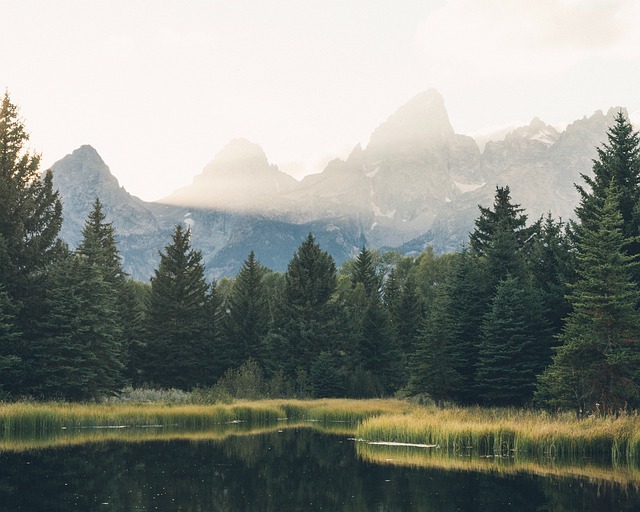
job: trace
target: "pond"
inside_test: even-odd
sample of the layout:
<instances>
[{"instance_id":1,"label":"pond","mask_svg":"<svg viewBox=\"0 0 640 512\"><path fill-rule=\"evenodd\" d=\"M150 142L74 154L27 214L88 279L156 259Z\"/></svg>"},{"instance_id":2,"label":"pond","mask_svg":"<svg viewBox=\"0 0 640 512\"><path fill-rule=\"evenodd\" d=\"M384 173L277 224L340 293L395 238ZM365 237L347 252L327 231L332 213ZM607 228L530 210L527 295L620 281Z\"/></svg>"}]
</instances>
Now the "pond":
<instances>
[{"instance_id":1,"label":"pond","mask_svg":"<svg viewBox=\"0 0 640 512\"><path fill-rule=\"evenodd\" d=\"M126 434L94 433L84 438L70 435L60 439L29 443L23 440L12 449L0 448L0 511L280 511L505 511L578 510L587 511L640 510L639 482L636 469L601 467L591 462L569 471L543 465L519 466L511 460L474 462L444 456L426 448L373 446L351 439L346 432L335 433L317 428L277 425L254 433L241 426L230 432L186 436L154 433Z\"/></svg>"}]
</instances>

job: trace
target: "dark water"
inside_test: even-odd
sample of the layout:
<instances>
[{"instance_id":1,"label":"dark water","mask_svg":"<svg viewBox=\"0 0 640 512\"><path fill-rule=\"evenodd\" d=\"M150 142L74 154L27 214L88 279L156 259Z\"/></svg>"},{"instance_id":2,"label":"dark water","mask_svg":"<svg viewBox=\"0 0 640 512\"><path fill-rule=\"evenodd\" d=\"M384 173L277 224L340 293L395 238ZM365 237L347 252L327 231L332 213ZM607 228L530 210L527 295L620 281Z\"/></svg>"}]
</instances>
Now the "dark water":
<instances>
[{"instance_id":1,"label":"dark water","mask_svg":"<svg viewBox=\"0 0 640 512\"><path fill-rule=\"evenodd\" d=\"M17 453L0 453L0 511L7 511L283 511L525 511L598 511L640 510L640 499L636 486L586 482L578 479L539 477L528 475L499 476L477 472L463 472L388 466L365 462L357 457L354 442L341 435L328 435L309 429L292 429L268 434L233 436L223 441L161 441L92 443L75 447L55 448Z\"/></svg>"}]
</instances>

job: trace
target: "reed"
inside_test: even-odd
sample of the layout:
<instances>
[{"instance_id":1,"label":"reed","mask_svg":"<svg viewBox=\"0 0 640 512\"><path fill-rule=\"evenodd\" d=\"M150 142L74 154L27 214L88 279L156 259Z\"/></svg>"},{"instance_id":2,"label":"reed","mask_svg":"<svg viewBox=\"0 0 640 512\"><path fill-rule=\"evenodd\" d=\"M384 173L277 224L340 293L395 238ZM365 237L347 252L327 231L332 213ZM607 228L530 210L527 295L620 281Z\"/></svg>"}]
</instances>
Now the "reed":
<instances>
[{"instance_id":1,"label":"reed","mask_svg":"<svg viewBox=\"0 0 640 512\"><path fill-rule=\"evenodd\" d=\"M451 408L443 409L428 407L417 409L409 414L379 416L364 420L357 428L356 437L372 441L386 441L438 445L445 453L463 453L469 451L481 454L516 454L556 457L588 457L605 454L610 455L614 461L627 460L636 460L640 454L640 419L635 414L616 418L597 417L579 420L569 415L551 415L544 412L510 409Z\"/></svg>"},{"instance_id":2,"label":"reed","mask_svg":"<svg viewBox=\"0 0 640 512\"><path fill-rule=\"evenodd\" d=\"M26 435L34 435L55 430L88 427L105 427L124 426L133 427L154 425L187 428L204 428L222 423L236 421L275 421L284 414L280 407L257 404L251 407L241 404L207 406L187 404L174 405L136 404L102 405L98 404L30 403L0 404L0 435L15 433Z\"/></svg>"}]
</instances>

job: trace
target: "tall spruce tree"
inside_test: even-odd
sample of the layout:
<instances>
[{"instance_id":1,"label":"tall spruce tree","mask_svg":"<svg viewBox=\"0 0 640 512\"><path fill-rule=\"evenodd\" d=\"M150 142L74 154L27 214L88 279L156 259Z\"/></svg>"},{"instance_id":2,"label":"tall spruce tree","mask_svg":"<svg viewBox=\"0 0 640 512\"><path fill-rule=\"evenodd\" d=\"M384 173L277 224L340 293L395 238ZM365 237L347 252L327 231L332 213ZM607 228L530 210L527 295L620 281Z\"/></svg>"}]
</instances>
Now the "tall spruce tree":
<instances>
[{"instance_id":1,"label":"tall spruce tree","mask_svg":"<svg viewBox=\"0 0 640 512\"><path fill-rule=\"evenodd\" d=\"M595 412L614 412L627 407L637 407L640 403L640 346L639 315L636 309L640 295L632 274L638 259L626 253L630 239L624 235L624 219L620 209L621 194L615 180L611 179L609 188L605 191L603 204L595 200L590 206L589 221L577 228L577 248L578 280L572 288L569 298L572 308L560 338L561 343L551 365L541 378L537 398L552 404L573 407L579 416Z\"/></svg>"},{"instance_id":2,"label":"tall spruce tree","mask_svg":"<svg viewBox=\"0 0 640 512\"><path fill-rule=\"evenodd\" d=\"M11 103L8 93L5 93L0 108L0 283L4 285L8 294L18 303L29 303L40 295L41 290L37 286L43 276L43 272L59 254L61 247L58 235L62 222L62 207L57 191L53 191L51 171L47 171L43 177L39 172L40 156L25 149L29 137L15 105ZM31 310L23 313L24 324L30 324L35 312Z\"/></svg>"},{"instance_id":3,"label":"tall spruce tree","mask_svg":"<svg viewBox=\"0 0 640 512\"><path fill-rule=\"evenodd\" d=\"M81 255L70 254L66 257L58 259L48 273L44 302L46 310L38 322L39 337L31 342L26 363L31 369L24 391L39 397L78 400L92 399L109 394L122 387L122 345L120 337L121 330L116 312L116 299L109 284L105 281L97 268Z\"/></svg>"},{"instance_id":4,"label":"tall spruce tree","mask_svg":"<svg viewBox=\"0 0 640 512\"><path fill-rule=\"evenodd\" d=\"M589 228L589 223L598 219L599 210L603 205L609 188L612 183L618 191L619 197L619 207L622 219L622 235L628 239L630 254L635 255L640 253L640 243L635 239L640 233L640 134L634 131L632 125L621 111L616 116L614 124L607 133L608 142L597 148L598 158L594 161L592 177L585 174L581 175L587 186L575 185L581 197L580 205L576 208L576 214L583 226Z\"/></svg>"},{"instance_id":5,"label":"tall spruce tree","mask_svg":"<svg viewBox=\"0 0 640 512\"><path fill-rule=\"evenodd\" d=\"M253 251L251 251L236 278L225 306L226 311L225 326L227 353L225 358L226 365L231 368L237 368L242 364L250 359L255 360L260 366L264 367L266 355L265 340L269 326L269 304L263 282L265 270L256 259Z\"/></svg>"},{"instance_id":6,"label":"tall spruce tree","mask_svg":"<svg viewBox=\"0 0 640 512\"><path fill-rule=\"evenodd\" d=\"M26 146L29 137L19 116L17 107L11 102L9 94L5 93L0 105L0 283L10 298L17 330L21 333L20 343L15 346L16 353L10 355L11 361L22 360L12 377L11 386L17 393L32 369L25 364L30 342L39 336L35 329L44 309L43 298L45 289L46 271L62 251L62 242L57 238L62 222L62 206L57 192L53 190L51 172L47 171L43 177L39 171L40 155L29 152Z\"/></svg>"},{"instance_id":7,"label":"tall spruce tree","mask_svg":"<svg viewBox=\"0 0 640 512\"><path fill-rule=\"evenodd\" d=\"M493 209L479 207L481 213L475 222L476 228L470 235L469 243L473 254L485 258L488 272L487 276L494 291L499 282L508 275L524 277L526 257L533 243L534 236L540 230L540 221L526 227L527 217L520 206L511 202L509 187L496 187Z\"/></svg>"},{"instance_id":8,"label":"tall spruce tree","mask_svg":"<svg viewBox=\"0 0 640 512\"><path fill-rule=\"evenodd\" d=\"M476 377L476 385L479 395L486 404L499 406L522 405L531 401L536 384L536 377L544 368L551 343L551 333L547 323L540 296L536 291L518 278L507 275L499 284L491 303L491 308L486 314L481 327L482 335L479 347Z\"/></svg>"},{"instance_id":9,"label":"tall spruce tree","mask_svg":"<svg viewBox=\"0 0 640 512\"><path fill-rule=\"evenodd\" d=\"M452 299L444 286L440 286L436 290L431 306L420 329L415 351L409 359L410 371L409 388L412 393L417 394L427 393L436 402L457 399L463 390L464 379L459 370L461 361L469 355L461 353L462 345L459 338L459 329L456 323L458 319L453 317L454 310L451 303Z\"/></svg>"},{"instance_id":10,"label":"tall spruce tree","mask_svg":"<svg viewBox=\"0 0 640 512\"><path fill-rule=\"evenodd\" d=\"M147 362L145 370L146 379L155 385L166 388L174 387L189 389L208 381L208 376L215 366L213 347L208 337L207 314L207 295L208 287L205 279L201 252L191 248L189 230L185 230L181 225L177 225L172 238L172 243L165 247L165 252L160 254L160 263L151 282L151 291L147 316Z\"/></svg>"},{"instance_id":11,"label":"tall spruce tree","mask_svg":"<svg viewBox=\"0 0 640 512\"><path fill-rule=\"evenodd\" d=\"M337 283L337 272L334 260L328 252L322 250L315 240L313 235L309 234L299 247L290 260L285 276L285 283L279 319L280 333L285 344L282 365L287 373L292 377L298 371L309 373L312 364L321 353L335 351L339 342L337 327L338 306L335 295Z\"/></svg>"}]
</instances>

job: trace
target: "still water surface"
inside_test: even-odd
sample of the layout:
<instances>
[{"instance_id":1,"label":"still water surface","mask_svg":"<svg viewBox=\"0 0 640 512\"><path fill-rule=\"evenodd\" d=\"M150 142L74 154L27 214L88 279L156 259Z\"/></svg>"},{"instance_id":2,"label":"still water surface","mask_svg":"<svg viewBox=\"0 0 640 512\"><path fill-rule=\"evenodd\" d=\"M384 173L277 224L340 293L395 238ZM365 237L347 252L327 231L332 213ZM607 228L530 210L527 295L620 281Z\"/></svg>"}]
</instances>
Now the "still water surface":
<instances>
[{"instance_id":1,"label":"still water surface","mask_svg":"<svg viewBox=\"0 0 640 512\"><path fill-rule=\"evenodd\" d=\"M219 439L190 439L121 441L113 440L14 452L0 452L0 511L268 511L509 511L640 511L639 482L624 484L564 476L537 476L523 472L499 473L485 471L397 466L388 458L389 464L374 462L359 456L358 444L343 434L330 434L307 428L293 428L252 435L233 435Z\"/></svg>"}]
</instances>

